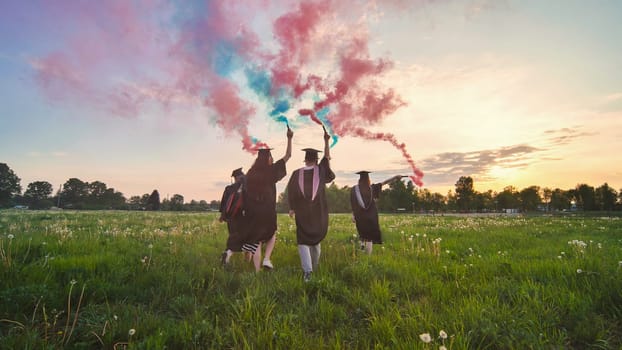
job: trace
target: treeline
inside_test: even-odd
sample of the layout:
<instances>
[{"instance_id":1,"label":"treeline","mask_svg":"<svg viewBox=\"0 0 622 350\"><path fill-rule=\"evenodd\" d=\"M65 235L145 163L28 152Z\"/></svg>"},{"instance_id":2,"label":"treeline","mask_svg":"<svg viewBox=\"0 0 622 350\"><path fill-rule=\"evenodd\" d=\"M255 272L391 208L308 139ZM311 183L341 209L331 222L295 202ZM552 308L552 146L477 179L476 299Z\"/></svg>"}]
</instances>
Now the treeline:
<instances>
[{"instance_id":1,"label":"treeline","mask_svg":"<svg viewBox=\"0 0 622 350\"><path fill-rule=\"evenodd\" d=\"M605 183L598 187L594 187L587 184L578 184L575 188L566 189L531 186L519 190L510 185L499 192L489 190L485 192L475 191L473 180L469 175L458 178L454 191L450 190L446 195L431 192L427 189L418 189L410 182L397 181L385 186L378 201L378 207L381 212L489 212L516 211L524 212L539 211L607 211L622 210L622 189L617 191ZM36 181L29 184L23 193L19 178L5 163L0 163L0 208L19 206L35 209L48 209L54 207L69 209L91 209L196 211L218 210L221 201L193 200L185 204L183 195L175 194L170 198L161 199L157 190L138 196L127 198L121 193L99 181L88 183L72 177L53 195L52 185L45 181ZM351 213L350 200L351 186L340 187L333 183L326 190L329 211L335 213ZM287 193L283 192L279 196L276 209L280 212L288 212Z\"/></svg>"},{"instance_id":2,"label":"treeline","mask_svg":"<svg viewBox=\"0 0 622 350\"><path fill-rule=\"evenodd\" d=\"M109 209L120 210L160 210L183 211L194 211L217 210L220 202L214 201L209 203L204 200L199 201L193 200L185 204L184 197L179 194L175 194L170 198L165 198L161 200L158 191L154 190L151 194L147 193L140 196L132 196L128 198L113 188L108 188L106 184L100 181L86 182L76 178L69 178L53 196L53 185L46 181L36 181L28 184L22 195L21 179L4 163L0 163L0 208L19 207L34 209L49 209L53 207L82 210L82 209L95 210Z\"/></svg>"},{"instance_id":3,"label":"treeline","mask_svg":"<svg viewBox=\"0 0 622 350\"><path fill-rule=\"evenodd\" d=\"M380 212L458 212L462 213L475 212L497 212L568 211L607 211L622 210L622 189L618 192L606 183L596 188L586 184L578 184L575 188L566 190L557 188L553 189L545 187L531 186L519 190L512 186L507 186L500 192L489 190L485 192L479 192L474 189L473 179L469 176L464 176L459 178L453 191L449 191L446 195L431 192L427 189L417 189L412 182L394 182L384 188L377 203ZM330 212L344 213L351 212L350 201L351 186L338 187L334 182L327 189L328 204ZM287 212L286 193L282 193L279 198L278 209L282 212Z\"/></svg>"}]
</instances>

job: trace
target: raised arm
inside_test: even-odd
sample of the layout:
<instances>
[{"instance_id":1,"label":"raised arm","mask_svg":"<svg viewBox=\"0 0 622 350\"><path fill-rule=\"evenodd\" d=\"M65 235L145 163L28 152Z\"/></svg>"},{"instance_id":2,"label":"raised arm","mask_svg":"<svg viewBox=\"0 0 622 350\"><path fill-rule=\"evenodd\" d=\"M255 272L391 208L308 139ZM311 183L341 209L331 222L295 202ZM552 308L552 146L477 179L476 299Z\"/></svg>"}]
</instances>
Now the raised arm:
<instances>
[{"instance_id":1,"label":"raised arm","mask_svg":"<svg viewBox=\"0 0 622 350\"><path fill-rule=\"evenodd\" d=\"M382 182L382 185L385 185L390 183L396 181L400 180L403 176L401 175L396 175Z\"/></svg>"},{"instance_id":2,"label":"raised arm","mask_svg":"<svg viewBox=\"0 0 622 350\"><path fill-rule=\"evenodd\" d=\"M323 126L324 133L323 137L324 141L324 157L329 160L331 159L330 154L330 149L329 144L330 136L327 132L325 128Z\"/></svg>"},{"instance_id":3,"label":"raised arm","mask_svg":"<svg viewBox=\"0 0 622 350\"><path fill-rule=\"evenodd\" d=\"M288 125L287 130L287 146L285 154L282 159L286 162L291 158L292 150L292 144L293 132Z\"/></svg>"}]
</instances>

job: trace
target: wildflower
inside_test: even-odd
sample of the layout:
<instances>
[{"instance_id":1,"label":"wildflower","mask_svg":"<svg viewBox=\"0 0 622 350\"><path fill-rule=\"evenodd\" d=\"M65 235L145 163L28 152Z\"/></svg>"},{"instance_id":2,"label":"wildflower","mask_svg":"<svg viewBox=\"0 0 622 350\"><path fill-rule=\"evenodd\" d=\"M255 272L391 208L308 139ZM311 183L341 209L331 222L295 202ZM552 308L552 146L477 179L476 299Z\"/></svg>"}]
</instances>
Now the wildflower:
<instances>
[{"instance_id":1,"label":"wildflower","mask_svg":"<svg viewBox=\"0 0 622 350\"><path fill-rule=\"evenodd\" d=\"M7 236L9 240L12 240L14 237L14 235L12 234L10 234Z\"/></svg>"},{"instance_id":2,"label":"wildflower","mask_svg":"<svg viewBox=\"0 0 622 350\"><path fill-rule=\"evenodd\" d=\"M131 328L133 329L130 329L128 333L130 335L128 336L132 336L136 333L135 329Z\"/></svg>"},{"instance_id":3,"label":"wildflower","mask_svg":"<svg viewBox=\"0 0 622 350\"><path fill-rule=\"evenodd\" d=\"M582 269L578 269L576 270L577 274L580 274L584 271Z\"/></svg>"},{"instance_id":4,"label":"wildflower","mask_svg":"<svg viewBox=\"0 0 622 350\"><path fill-rule=\"evenodd\" d=\"M429 333L424 333L419 335L420 339L425 343L427 343L431 342L431 337Z\"/></svg>"},{"instance_id":5,"label":"wildflower","mask_svg":"<svg viewBox=\"0 0 622 350\"><path fill-rule=\"evenodd\" d=\"M70 282L71 285L74 285L78 282L74 279L72 279Z\"/></svg>"},{"instance_id":6,"label":"wildflower","mask_svg":"<svg viewBox=\"0 0 622 350\"><path fill-rule=\"evenodd\" d=\"M440 338L443 339L447 339L447 333L443 330L442 329L439 333Z\"/></svg>"}]
</instances>

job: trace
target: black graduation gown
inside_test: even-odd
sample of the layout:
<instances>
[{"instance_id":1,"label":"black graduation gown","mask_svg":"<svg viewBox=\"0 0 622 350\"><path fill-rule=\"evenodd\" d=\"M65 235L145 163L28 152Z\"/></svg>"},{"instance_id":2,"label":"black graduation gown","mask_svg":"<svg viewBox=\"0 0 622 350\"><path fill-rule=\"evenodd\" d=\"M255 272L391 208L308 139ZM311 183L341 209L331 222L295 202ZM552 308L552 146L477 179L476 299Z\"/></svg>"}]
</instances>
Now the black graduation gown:
<instances>
[{"instance_id":1,"label":"black graduation gown","mask_svg":"<svg viewBox=\"0 0 622 350\"><path fill-rule=\"evenodd\" d=\"M267 172L263 174L264 178L259 181L255 181L253 173L249 172L247 175L247 193L245 206L246 218L247 243L255 243L268 241L274 234L277 228L276 201L276 183L286 175L286 167L284 159L281 159L271 165ZM251 183L262 183L261 188L253 188L249 187Z\"/></svg>"},{"instance_id":2,"label":"black graduation gown","mask_svg":"<svg viewBox=\"0 0 622 350\"><path fill-rule=\"evenodd\" d=\"M381 183L371 184L371 193L367 190L361 188L361 198L363 199L364 207L361 206L356 195L356 186L351 189L351 205L355 220L357 230L362 240L371 241L376 244L382 244L382 240L378 217L378 212L376 204L376 200L380 195L382 187Z\"/></svg>"},{"instance_id":3,"label":"black graduation gown","mask_svg":"<svg viewBox=\"0 0 622 350\"><path fill-rule=\"evenodd\" d=\"M325 189L325 184L332 182L336 176L331 169L328 159L322 158L318 166L318 173L319 183L315 198L312 199L313 175L313 170L305 170L301 168L293 172L288 184L288 200L290 209L295 211L295 219L297 228L296 235L298 244L309 245L315 245L321 242L325 238L328 228L328 210ZM303 188L302 192L299 183L299 173L303 171Z\"/></svg>"},{"instance_id":4,"label":"black graduation gown","mask_svg":"<svg viewBox=\"0 0 622 350\"><path fill-rule=\"evenodd\" d=\"M230 218L226 218L227 226L229 234L226 245L226 249L237 252L241 251L242 245L246 242L244 229L245 225L245 219L244 212L241 210ZM222 217L225 217L225 207L230 194L236 192L242 183L234 183L234 184L226 186L221 201L219 210Z\"/></svg>"}]
</instances>

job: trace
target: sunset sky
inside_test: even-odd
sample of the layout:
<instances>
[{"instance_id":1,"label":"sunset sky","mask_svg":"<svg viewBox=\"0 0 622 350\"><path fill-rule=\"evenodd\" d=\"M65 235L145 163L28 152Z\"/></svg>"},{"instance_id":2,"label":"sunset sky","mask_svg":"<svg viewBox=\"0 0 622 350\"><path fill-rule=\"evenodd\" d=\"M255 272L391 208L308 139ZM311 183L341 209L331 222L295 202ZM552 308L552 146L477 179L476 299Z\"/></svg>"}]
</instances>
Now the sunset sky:
<instances>
[{"instance_id":1,"label":"sunset sky","mask_svg":"<svg viewBox=\"0 0 622 350\"><path fill-rule=\"evenodd\" d=\"M322 149L322 127L303 111L310 111L330 131L332 164L338 186L355 185L358 170L372 170L371 179L379 182L397 173L409 175L426 189L446 194L461 176L473 176L476 191L501 190L510 184L519 189L532 185L568 189L582 182L597 187L606 182L618 191L622 186L622 1L553 0L549 1L453 0L193 1L174 0L50 1L0 1L0 163L6 163L20 177L23 190L32 181L49 181L57 189L72 176L86 182L101 181L128 197L158 190L162 198L181 193L186 201L219 199L233 169L251 167L257 147L270 146L276 160L285 153L286 120L294 131L294 153L287 165L289 175L302 164L305 146Z\"/></svg>"}]
</instances>

